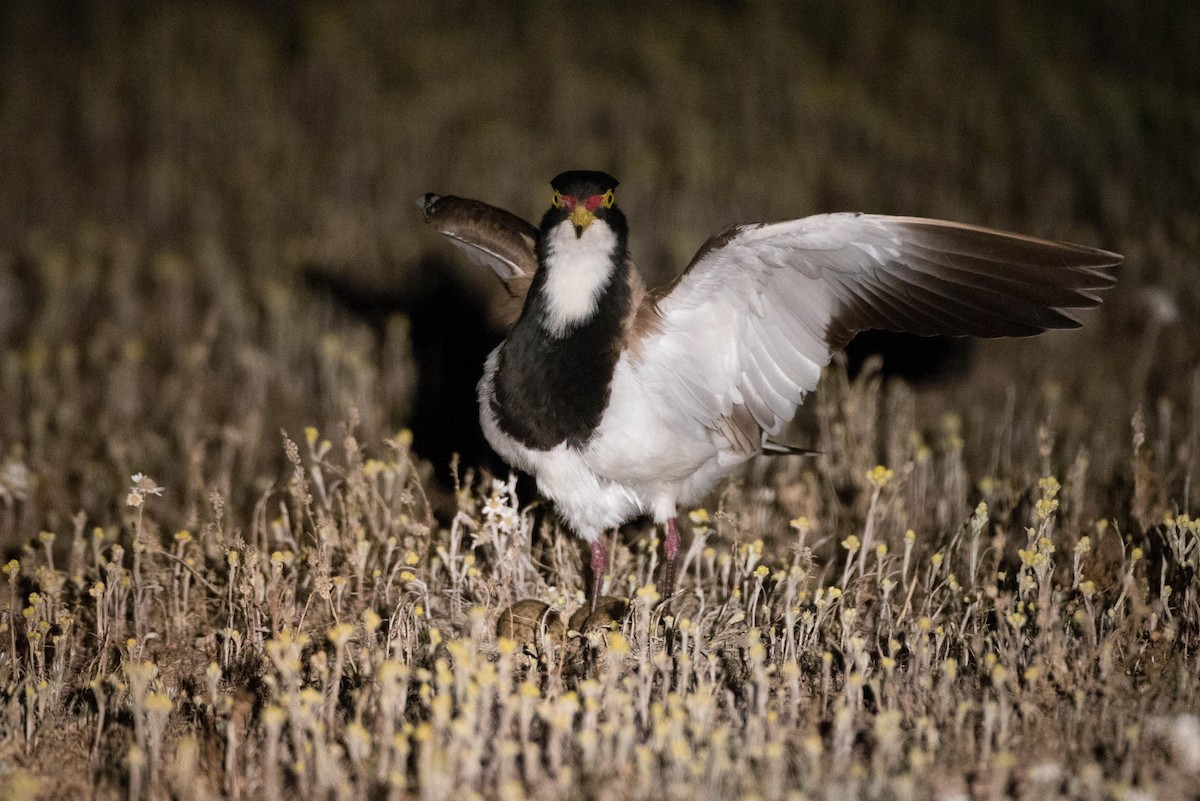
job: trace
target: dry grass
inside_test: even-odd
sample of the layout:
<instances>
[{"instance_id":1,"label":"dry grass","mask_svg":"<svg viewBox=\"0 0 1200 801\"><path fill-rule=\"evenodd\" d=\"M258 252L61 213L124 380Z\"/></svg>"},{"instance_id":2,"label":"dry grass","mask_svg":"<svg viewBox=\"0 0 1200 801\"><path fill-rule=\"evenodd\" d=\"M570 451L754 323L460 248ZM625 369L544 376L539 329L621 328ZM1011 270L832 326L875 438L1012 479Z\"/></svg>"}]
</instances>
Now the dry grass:
<instances>
[{"instance_id":1,"label":"dry grass","mask_svg":"<svg viewBox=\"0 0 1200 801\"><path fill-rule=\"evenodd\" d=\"M0 224L0 654L0 785L7 797L188 798L1179 798L1200 792L1200 531L1194 482L1200 477L1200 342L1160 308L1196 309L1200 111L1193 55L1142 62L1125 41L1149 36L1167 54L1197 17L1183 8L1163 30L1109 7L1091 23L1053 6L1011 10L978 35L960 16L903 18L885 8L848 20L819 5L799 13L765 2L736 13L627 10L645 25L532 3L522 26L497 9L416 11L369 3L341 12L317 2L283 14L156 4L127 14L91 9L78 36L52 36L49 11L18 3L8 10L0 59L0 151ZM654 589L659 545L645 524L616 534L607 594L630 600L627 614L565 626L582 602L584 554L531 497L464 464L456 488L440 490L405 423L417 391L409 326L400 318L374 332L298 288L296 269L312 261L403 285L428 241L410 199L428 188L478 195L533 216L545 176L583 161L618 172L644 266L661 276L727 221L849 208L943 215L1100 244L1129 254L1121 285L1084 331L983 347L968 376L918 391L868 368L853 381L835 364L806 412L818 457L759 462L691 517L682 594L665 602ZM1100 59L1096 35L1122 55Z\"/></svg>"},{"instance_id":2,"label":"dry grass","mask_svg":"<svg viewBox=\"0 0 1200 801\"><path fill-rule=\"evenodd\" d=\"M4 730L6 757L54 798L74 783L132 797L470 797L823 797L1029 796L1126 797L1135 790L1173 797L1196 789L1197 634L1200 526L1175 509L1160 476L1181 465L1158 465L1143 428L1118 447L1127 465L1088 456L1093 434L1073 435L1048 403L1035 427L1016 422L996 434L1013 440L1012 468L983 477L968 470L964 421L948 411L933 427L914 427L912 394L869 377L849 384L833 374L819 398L824 456L777 466L762 479L733 489L714 510L692 510L685 593L665 604L653 587L658 545L649 535L619 539L607 593L630 598L630 612L609 626L565 633L561 621L582 603L581 553L570 538L538 523L510 480L462 488L451 525L434 525L403 434L384 443L376 459L349 433L334 445L314 429L283 446L292 470L246 517L230 516L214 490L192 530L163 530L159 513L174 491L139 476L124 493L120 524L92 528L81 514L72 530L38 535L7 567ZM525 598L546 604L543 617L495 636L502 609ZM887 442L890 469L872 464L873 440ZM55 771L65 753L83 771Z\"/></svg>"}]
</instances>

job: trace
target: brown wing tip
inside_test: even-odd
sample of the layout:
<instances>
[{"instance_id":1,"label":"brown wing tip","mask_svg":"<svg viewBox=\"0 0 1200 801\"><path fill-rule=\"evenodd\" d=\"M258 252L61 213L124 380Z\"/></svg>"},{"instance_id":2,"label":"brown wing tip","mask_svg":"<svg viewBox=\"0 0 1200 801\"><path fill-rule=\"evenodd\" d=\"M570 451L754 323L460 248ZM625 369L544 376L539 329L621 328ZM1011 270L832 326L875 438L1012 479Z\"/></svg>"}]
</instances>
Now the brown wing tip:
<instances>
[{"instance_id":1,"label":"brown wing tip","mask_svg":"<svg viewBox=\"0 0 1200 801\"><path fill-rule=\"evenodd\" d=\"M433 206L443 197L433 192L428 192L415 199L418 207L424 214L427 220L428 220L433 210Z\"/></svg>"},{"instance_id":2,"label":"brown wing tip","mask_svg":"<svg viewBox=\"0 0 1200 801\"><path fill-rule=\"evenodd\" d=\"M1121 265L1124 261L1123 255L1102 249L1070 242L1024 237L1029 243L1043 246L1049 252L1055 251L1071 260L1063 265L1080 269L1097 270L1111 269Z\"/></svg>"},{"instance_id":3,"label":"brown wing tip","mask_svg":"<svg viewBox=\"0 0 1200 801\"><path fill-rule=\"evenodd\" d=\"M1110 269L1118 265L1123 262L1119 261L1113 264L1089 270L1090 274L1094 276L1097 280L1097 285L1091 288L1095 290L1104 290L1109 289L1116 285L1118 278L1110 273L1099 271L1105 269ZM1098 297L1095 301L1099 302Z\"/></svg>"},{"instance_id":4,"label":"brown wing tip","mask_svg":"<svg viewBox=\"0 0 1200 801\"><path fill-rule=\"evenodd\" d=\"M1114 268L1124 263L1124 255L1101 249L1093 248L1089 248L1098 260L1095 266L1099 268Z\"/></svg>"},{"instance_id":5,"label":"brown wing tip","mask_svg":"<svg viewBox=\"0 0 1200 801\"><path fill-rule=\"evenodd\" d=\"M1097 248L1064 242L1050 242L1063 250L1069 252L1078 259L1069 265L1073 269L1084 272L1096 280L1091 289L1101 290L1110 288L1117 283L1117 277L1106 271L1115 268L1123 264L1124 258L1121 254Z\"/></svg>"},{"instance_id":6,"label":"brown wing tip","mask_svg":"<svg viewBox=\"0 0 1200 801\"><path fill-rule=\"evenodd\" d=\"M983 240L992 239L1025 245L1029 257L1055 266L1091 269L1103 269L1116 267L1123 263L1124 257L1120 254L1094 247L958 222L915 217L898 217L893 219L903 227L913 230L921 230L933 233L956 231L965 235L973 235Z\"/></svg>"}]
</instances>

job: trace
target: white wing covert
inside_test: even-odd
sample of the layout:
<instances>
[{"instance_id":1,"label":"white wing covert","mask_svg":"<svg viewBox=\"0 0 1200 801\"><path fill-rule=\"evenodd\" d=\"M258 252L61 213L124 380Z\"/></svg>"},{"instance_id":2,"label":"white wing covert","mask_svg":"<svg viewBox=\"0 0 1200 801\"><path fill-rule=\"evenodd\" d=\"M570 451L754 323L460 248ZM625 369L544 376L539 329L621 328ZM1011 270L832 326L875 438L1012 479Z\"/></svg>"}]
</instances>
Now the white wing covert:
<instances>
[{"instance_id":1,"label":"white wing covert","mask_svg":"<svg viewBox=\"0 0 1200 801\"><path fill-rule=\"evenodd\" d=\"M925 335L1022 336L1081 325L1072 310L1091 308L1101 302L1095 293L1115 283L1103 269L1120 264L1121 257L1110 252L960 224L919 218L840 213L775 223L735 226L708 240L676 283L655 299L659 325L643 354L663 396L712 429L725 431L733 420L745 443L748 413L759 430L755 447L791 419L804 396L815 388L825 365L860 330L881 329Z\"/></svg>"}]
</instances>

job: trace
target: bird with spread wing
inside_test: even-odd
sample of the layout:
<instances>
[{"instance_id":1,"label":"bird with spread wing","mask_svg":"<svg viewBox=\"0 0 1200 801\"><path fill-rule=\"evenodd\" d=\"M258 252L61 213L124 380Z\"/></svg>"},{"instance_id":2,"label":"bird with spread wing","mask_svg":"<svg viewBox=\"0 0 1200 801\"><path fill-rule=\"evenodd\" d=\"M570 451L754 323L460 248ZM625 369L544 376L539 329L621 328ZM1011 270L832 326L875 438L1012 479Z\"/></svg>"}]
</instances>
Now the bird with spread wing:
<instances>
[{"instance_id":1,"label":"bird with spread wing","mask_svg":"<svg viewBox=\"0 0 1200 801\"><path fill-rule=\"evenodd\" d=\"M570 529L590 543L594 604L609 564L602 534L643 513L665 528L665 596L673 591L679 548L678 507L699 503L726 474L758 454L789 451L773 440L817 383L832 357L860 330L879 329L924 335L1025 336L1081 325L1076 311L1097 306L1122 257L1106 251L939 220L858 213L825 214L780 222L733 225L707 240L680 276L661 290L647 291L629 252L627 221L614 200L618 181L601 171L569 171L551 180L552 202L537 228L509 212L469 199L428 194L418 200L427 221L476 263L490 267L503 281L519 310L505 340L488 357L478 389L481 425L490 444L509 463L532 474Z\"/></svg>"}]
</instances>

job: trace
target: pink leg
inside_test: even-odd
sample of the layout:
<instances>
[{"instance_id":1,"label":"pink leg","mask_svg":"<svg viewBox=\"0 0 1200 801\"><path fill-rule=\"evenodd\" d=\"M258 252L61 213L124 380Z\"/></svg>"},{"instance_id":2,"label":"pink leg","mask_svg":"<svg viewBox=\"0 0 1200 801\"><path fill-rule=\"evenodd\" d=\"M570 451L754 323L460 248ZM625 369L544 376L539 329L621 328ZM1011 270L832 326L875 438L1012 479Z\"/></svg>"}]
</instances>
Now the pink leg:
<instances>
[{"instance_id":1,"label":"pink leg","mask_svg":"<svg viewBox=\"0 0 1200 801\"><path fill-rule=\"evenodd\" d=\"M663 597L668 598L674 593L675 578L678 555L680 547L680 537L675 517L668 519L664 548L666 558L665 573L665 591Z\"/></svg>"},{"instance_id":2,"label":"pink leg","mask_svg":"<svg viewBox=\"0 0 1200 801\"><path fill-rule=\"evenodd\" d=\"M598 598L599 598L604 577L608 570L609 562L606 548L601 538L591 542L591 565L593 573L593 584L591 596L591 610L595 611Z\"/></svg>"}]
</instances>

